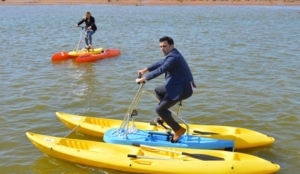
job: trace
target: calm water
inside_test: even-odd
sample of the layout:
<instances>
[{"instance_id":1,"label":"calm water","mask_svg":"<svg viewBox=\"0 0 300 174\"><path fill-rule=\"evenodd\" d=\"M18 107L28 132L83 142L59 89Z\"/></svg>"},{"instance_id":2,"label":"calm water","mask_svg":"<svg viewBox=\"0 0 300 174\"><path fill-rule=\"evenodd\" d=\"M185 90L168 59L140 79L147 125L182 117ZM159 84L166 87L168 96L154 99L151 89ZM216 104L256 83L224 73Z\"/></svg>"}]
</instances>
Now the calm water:
<instances>
[{"instance_id":1,"label":"calm water","mask_svg":"<svg viewBox=\"0 0 300 174\"><path fill-rule=\"evenodd\" d=\"M242 152L249 153L277 163L281 166L280 174L296 174L300 169L300 135L299 131L300 115L300 7L214 6L165 6L161 7L155 6L111 6L89 5L71 6L61 5L39 6L0 6L1 23L0 28L0 72L1 76L0 95L0 133L1 137L0 152L0 173L41 173L45 174L70 173L104 173L115 174L123 172L106 169L100 169L71 163L45 156L27 139L25 132L29 131L37 133L63 137L71 131L54 115L56 111L89 116L122 119L138 88L135 82L138 70L163 57L159 49L158 38L165 35L173 37L175 45L187 60L193 72L197 88L192 98L185 102L180 115L189 123L222 125L249 128L272 136L277 139L272 146L243 150ZM78 64L73 61L51 62L51 55L62 50L71 51L77 42L81 31L74 26L81 18L86 10L90 10L96 19L98 30L93 37L96 47L117 48L122 51L122 55L113 59L107 59L91 63ZM152 100L148 97L143 97L138 107L140 114L137 121L149 121L156 117ZM145 84L145 90L151 90L163 81L163 76ZM96 140L95 138L73 132L70 137L83 139Z\"/></svg>"}]
</instances>

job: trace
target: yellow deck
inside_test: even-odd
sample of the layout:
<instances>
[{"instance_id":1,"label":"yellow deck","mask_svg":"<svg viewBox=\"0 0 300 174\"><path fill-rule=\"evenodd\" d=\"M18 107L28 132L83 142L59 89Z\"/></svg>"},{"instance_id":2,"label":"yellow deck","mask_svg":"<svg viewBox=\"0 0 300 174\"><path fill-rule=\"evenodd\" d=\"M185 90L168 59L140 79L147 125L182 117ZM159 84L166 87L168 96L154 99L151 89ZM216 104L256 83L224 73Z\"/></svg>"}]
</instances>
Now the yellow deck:
<instances>
[{"instance_id":1,"label":"yellow deck","mask_svg":"<svg viewBox=\"0 0 300 174\"><path fill-rule=\"evenodd\" d=\"M90 49L89 51L85 49L76 51L72 51L68 53L70 56L75 56L73 57L77 56L76 57L81 55L85 53L95 54L99 54L104 51L104 48L97 48L93 49Z\"/></svg>"}]
</instances>

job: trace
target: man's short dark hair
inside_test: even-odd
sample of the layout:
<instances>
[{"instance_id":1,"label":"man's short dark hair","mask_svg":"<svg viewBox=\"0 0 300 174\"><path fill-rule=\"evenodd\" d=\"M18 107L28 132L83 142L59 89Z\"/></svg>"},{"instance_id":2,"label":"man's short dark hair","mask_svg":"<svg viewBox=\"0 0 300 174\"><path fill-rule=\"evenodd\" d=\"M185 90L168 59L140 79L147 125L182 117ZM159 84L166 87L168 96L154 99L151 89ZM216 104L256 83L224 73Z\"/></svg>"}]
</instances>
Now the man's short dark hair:
<instances>
[{"instance_id":1,"label":"man's short dark hair","mask_svg":"<svg viewBox=\"0 0 300 174\"><path fill-rule=\"evenodd\" d=\"M162 42L167 41L169 45L174 45L174 42L172 38L167 36L165 36L161 38L160 37L159 42Z\"/></svg>"}]
</instances>

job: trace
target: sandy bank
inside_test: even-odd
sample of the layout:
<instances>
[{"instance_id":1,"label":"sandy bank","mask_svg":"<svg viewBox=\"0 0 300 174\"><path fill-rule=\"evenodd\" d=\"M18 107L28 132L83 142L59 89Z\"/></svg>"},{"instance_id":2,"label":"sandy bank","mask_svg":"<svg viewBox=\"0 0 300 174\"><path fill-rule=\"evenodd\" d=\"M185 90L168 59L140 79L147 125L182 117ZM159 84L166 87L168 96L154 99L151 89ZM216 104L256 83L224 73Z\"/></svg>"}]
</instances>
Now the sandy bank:
<instances>
[{"instance_id":1,"label":"sandy bank","mask_svg":"<svg viewBox=\"0 0 300 174\"><path fill-rule=\"evenodd\" d=\"M78 4L92 4L115 5L134 5L138 6L155 5L268 5L277 6L281 5L288 6L300 6L300 0L0 0L0 5L5 5L5 4L9 5L11 4L24 5L28 4L35 5L44 5L49 4L47 5L56 4L66 5L71 4L75 5Z\"/></svg>"}]
</instances>

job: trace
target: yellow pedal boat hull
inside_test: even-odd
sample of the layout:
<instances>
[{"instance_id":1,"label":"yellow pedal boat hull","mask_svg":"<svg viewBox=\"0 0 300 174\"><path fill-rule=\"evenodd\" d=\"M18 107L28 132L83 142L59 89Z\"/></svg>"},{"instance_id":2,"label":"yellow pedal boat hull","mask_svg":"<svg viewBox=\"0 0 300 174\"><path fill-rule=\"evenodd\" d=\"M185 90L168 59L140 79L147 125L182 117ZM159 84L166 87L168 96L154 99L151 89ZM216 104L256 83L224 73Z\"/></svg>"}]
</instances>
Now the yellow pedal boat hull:
<instances>
[{"instance_id":1,"label":"yellow pedal boat hull","mask_svg":"<svg viewBox=\"0 0 300 174\"><path fill-rule=\"evenodd\" d=\"M272 144L275 140L274 138L264 134L251 130L243 128L225 126L209 125L203 125L189 124L189 134L198 135L200 136L225 140L234 140L235 145L235 149L240 149L256 147ZM76 128L76 131L85 134L97 137L103 137L105 132L110 129L115 128L119 128L122 122L122 120L111 119L82 116L64 113L62 112L56 112L57 117L69 128L72 129ZM158 131L165 132L164 128L160 126L153 126L148 123L142 122L134 122L137 128L137 129L146 130ZM203 132L203 134L193 132L196 130ZM215 134L204 134L210 132L217 133Z\"/></svg>"},{"instance_id":2,"label":"yellow pedal boat hull","mask_svg":"<svg viewBox=\"0 0 300 174\"><path fill-rule=\"evenodd\" d=\"M180 174L184 173L195 174L262 174L273 173L280 170L280 166L264 159L250 155L242 153L213 150L204 150L184 149L183 152L189 154L183 154L181 149L160 148L159 150L147 147L125 146L127 145L110 144L99 142L83 140L55 137L27 132L26 134L29 139L39 150L48 155L57 158L71 162L101 168L107 168L122 171L138 173ZM207 155L219 158L223 158L223 160L203 160L191 157L191 154L203 155ZM179 154L174 152L182 152ZM166 151L168 150L173 152Z\"/></svg>"}]
</instances>

